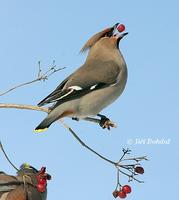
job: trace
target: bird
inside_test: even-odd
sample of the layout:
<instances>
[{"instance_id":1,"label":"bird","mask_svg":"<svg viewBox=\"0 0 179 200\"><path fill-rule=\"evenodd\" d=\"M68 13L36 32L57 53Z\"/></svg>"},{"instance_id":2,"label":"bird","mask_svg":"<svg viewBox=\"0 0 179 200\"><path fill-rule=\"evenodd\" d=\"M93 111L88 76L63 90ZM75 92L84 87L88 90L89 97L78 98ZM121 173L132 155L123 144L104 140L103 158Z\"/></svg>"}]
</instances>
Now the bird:
<instances>
[{"instance_id":1,"label":"bird","mask_svg":"<svg viewBox=\"0 0 179 200\"><path fill-rule=\"evenodd\" d=\"M75 71L60 83L58 87L44 99L38 103L38 106L43 106L46 104L53 104L49 108L49 112L46 118L35 128L34 132L41 132L47 130L53 122L65 117L69 117L73 119L83 119L87 118L91 116L99 116L102 122L100 125L104 128L106 128L105 122L110 120L105 116L100 114L101 111L115 101L122 93L125 87L127 80L127 66L123 56L119 48L119 44L122 38L128 34L128 32L123 33L120 29L122 24L117 23L113 26L105 29L97 33L90 38L81 49L82 53L88 50L88 54L84 64Z\"/></svg>"},{"instance_id":2,"label":"bird","mask_svg":"<svg viewBox=\"0 0 179 200\"><path fill-rule=\"evenodd\" d=\"M46 200L47 196L47 180L51 180L51 176L49 174L45 173L46 169L45 167L42 167L41 170L38 170L28 164L24 163L17 172L17 175L15 176L10 175L5 173L1 171L0 174L0 200Z\"/></svg>"}]
</instances>

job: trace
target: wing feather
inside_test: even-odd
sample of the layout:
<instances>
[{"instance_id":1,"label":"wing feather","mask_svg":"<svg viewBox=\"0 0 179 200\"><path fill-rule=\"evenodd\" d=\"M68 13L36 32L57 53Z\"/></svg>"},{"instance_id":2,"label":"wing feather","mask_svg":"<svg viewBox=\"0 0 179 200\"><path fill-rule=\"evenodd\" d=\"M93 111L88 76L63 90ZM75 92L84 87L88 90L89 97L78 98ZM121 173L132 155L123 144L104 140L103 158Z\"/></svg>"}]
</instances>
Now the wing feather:
<instances>
[{"instance_id":1,"label":"wing feather","mask_svg":"<svg viewBox=\"0 0 179 200\"><path fill-rule=\"evenodd\" d=\"M67 78L50 94L37 105L41 106L45 104L52 103L56 102L58 105L64 102L79 98L86 94L95 90L101 89L109 86L116 83L119 72L119 67L114 61L106 62L99 62L97 61L92 63L84 65Z\"/></svg>"}]
</instances>

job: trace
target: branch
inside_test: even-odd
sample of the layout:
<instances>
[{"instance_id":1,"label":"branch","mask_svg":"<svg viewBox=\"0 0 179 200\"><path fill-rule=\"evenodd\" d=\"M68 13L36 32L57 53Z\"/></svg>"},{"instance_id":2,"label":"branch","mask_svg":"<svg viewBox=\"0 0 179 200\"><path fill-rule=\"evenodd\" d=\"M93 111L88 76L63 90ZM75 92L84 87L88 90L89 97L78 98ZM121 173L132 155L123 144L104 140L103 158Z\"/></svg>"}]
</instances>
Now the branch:
<instances>
[{"instance_id":1,"label":"branch","mask_svg":"<svg viewBox=\"0 0 179 200\"><path fill-rule=\"evenodd\" d=\"M64 123L63 119L58 120L60 121L65 128L69 130L69 131L73 136L80 144L91 152L96 155L100 158L116 167L117 169L117 183L114 193L113 191L113 196L117 198L116 194L118 194L118 186L121 191L121 189L122 185L120 184L119 179L119 173L120 173L128 177L130 179L127 181L132 181L132 180L136 181L140 183L142 183L144 182L139 180L134 176L144 173L139 171L137 172L135 167L140 164L139 162L143 160L147 160L146 156L143 156L135 158L124 158L125 156L126 155L130 153L130 151L128 148L127 150L123 149L123 154L117 163L107 158L100 154L96 151L84 143L77 135L73 130L71 127L70 127L65 123ZM11 108L20 109L33 110L40 111L48 113L49 111L49 109L47 108L29 105L13 104L0 104L0 108ZM137 163L131 164L122 164L123 161L134 161ZM130 173L130 174L127 173L120 169L122 168ZM6 157L11 164L13 165L10 160ZM0 146L2 150L3 150L2 146ZM5 156L7 155L4 152ZM136 171L137 173L134 172Z\"/></svg>"},{"instance_id":2,"label":"branch","mask_svg":"<svg viewBox=\"0 0 179 200\"><path fill-rule=\"evenodd\" d=\"M113 164L114 165L118 164L117 163L113 161L108 159L97 152L83 142L71 128L61 120L62 123L64 127L68 129L75 138L79 143L90 151L95 154L102 159L108 162L109 163Z\"/></svg>"},{"instance_id":3,"label":"branch","mask_svg":"<svg viewBox=\"0 0 179 200\"><path fill-rule=\"evenodd\" d=\"M52 67L45 72L44 73L40 73L42 72L40 62L38 62L39 65L37 78L36 78L33 80L17 85L9 89L4 92L0 93L0 96L2 96L18 88L34 83L40 81L44 81L48 79L51 75L57 72L66 68L67 67L60 68L56 68L55 61L53 61L53 63Z\"/></svg>"},{"instance_id":4,"label":"branch","mask_svg":"<svg viewBox=\"0 0 179 200\"><path fill-rule=\"evenodd\" d=\"M17 171L18 171L18 169L11 161L7 155L5 151L1 142L0 140L0 151L1 149L5 157L12 167Z\"/></svg>"},{"instance_id":5,"label":"branch","mask_svg":"<svg viewBox=\"0 0 179 200\"><path fill-rule=\"evenodd\" d=\"M26 105L22 104L24 105L20 104L6 104L0 103L0 108L9 108L18 109L33 110L40 111L48 113L49 111L49 109L47 108L35 106L30 105Z\"/></svg>"},{"instance_id":6,"label":"branch","mask_svg":"<svg viewBox=\"0 0 179 200\"><path fill-rule=\"evenodd\" d=\"M112 164L116 167L121 167L126 165L121 164L122 161L129 160L133 160L137 162L141 161L142 160L147 160L147 157L145 156L134 158L123 159L126 154L129 154L130 150L128 148L127 150L123 149L123 154L119 161L117 162L115 162L103 156L94 150L83 142L77 135L73 129L66 124L63 119L59 119L59 120L65 128L69 130L70 132L80 144L86 148L93 153L97 155L97 156L111 164ZM8 108L19 109L32 110L41 111L47 113L49 112L49 109L44 107L40 107L36 106L20 104L4 104L0 103L0 108ZM97 123L99 122L94 120L93 122ZM129 166L128 164L127 166Z\"/></svg>"},{"instance_id":7,"label":"branch","mask_svg":"<svg viewBox=\"0 0 179 200\"><path fill-rule=\"evenodd\" d=\"M123 149L123 154L117 163L111 160L100 154L96 151L83 142L78 136L73 129L66 124L63 120L64 119L59 119L59 120L62 124L73 136L80 144L81 145L100 158L116 167L117 169L117 183L115 191L113 192L113 196L116 198L118 195L118 186L121 191L122 186L119 181L119 175L120 173L128 177L130 181L134 180L140 183L144 182L142 181L141 181L134 177L135 176L139 174L143 174L145 170L141 167L135 167L139 165L140 165L140 161L144 160L148 160L146 156L139 157L133 158L124 158L127 154L131 154L129 149ZM0 93L0 97L18 88L37 82L42 80L44 81L48 79L51 75L65 68L65 67L56 69L55 61L53 61L53 66L48 70L44 73L40 73L42 72L40 62L38 64L38 72L37 76L38 77L33 80L20 84L9 89L2 93ZM49 108L40 107L31 105L13 104L8 104L0 103L0 108L9 108L24 110L22 109L29 110L34 110L44 112L48 114L50 110ZM106 117L98 114L101 118L101 120L89 117L85 118L84 120L93 122L101 125L100 122L101 124L102 117L105 117L105 123L101 126L104 128L116 127L116 125L107 118ZM3 148L2 144L0 142L0 148L11 165L16 169L17 169L9 159L6 153ZM137 163L127 164L123 164L121 163L126 161L133 161ZM123 171L123 170L127 171L127 173Z\"/></svg>"},{"instance_id":8,"label":"branch","mask_svg":"<svg viewBox=\"0 0 179 200\"><path fill-rule=\"evenodd\" d=\"M64 127L70 131L70 132L80 144L86 148L93 153L97 155L97 156L111 164L115 165L115 167L117 163L113 161L108 159L97 152L84 143L70 127L65 123L64 123L63 119L58 120L61 122ZM0 108L7 108L20 109L33 110L40 111L48 113L49 111L49 109L47 108L35 106L30 105L14 104L0 104Z\"/></svg>"}]
</instances>

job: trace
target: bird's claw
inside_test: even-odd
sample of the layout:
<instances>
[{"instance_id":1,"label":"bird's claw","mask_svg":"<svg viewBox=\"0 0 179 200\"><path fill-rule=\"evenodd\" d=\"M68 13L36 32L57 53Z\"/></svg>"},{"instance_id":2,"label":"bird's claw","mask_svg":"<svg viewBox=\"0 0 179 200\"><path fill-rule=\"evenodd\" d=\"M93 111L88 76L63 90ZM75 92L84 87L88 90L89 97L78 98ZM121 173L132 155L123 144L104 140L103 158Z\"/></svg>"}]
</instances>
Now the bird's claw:
<instances>
[{"instance_id":1,"label":"bird's claw","mask_svg":"<svg viewBox=\"0 0 179 200\"><path fill-rule=\"evenodd\" d=\"M117 128L116 127L116 125L108 118L104 116L103 117L102 116L99 124L103 129L107 128L109 131L111 127Z\"/></svg>"}]
</instances>

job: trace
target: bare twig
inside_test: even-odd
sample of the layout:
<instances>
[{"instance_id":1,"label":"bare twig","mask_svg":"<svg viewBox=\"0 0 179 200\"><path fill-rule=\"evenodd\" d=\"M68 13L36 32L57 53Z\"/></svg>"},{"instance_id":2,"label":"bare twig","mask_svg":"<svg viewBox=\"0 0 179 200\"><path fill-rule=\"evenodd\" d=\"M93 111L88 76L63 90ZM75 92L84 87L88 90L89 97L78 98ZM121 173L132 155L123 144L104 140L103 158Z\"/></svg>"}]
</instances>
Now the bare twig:
<instances>
[{"instance_id":1,"label":"bare twig","mask_svg":"<svg viewBox=\"0 0 179 200\"><path fill-rule=\"evenodd\" d=\"M5 151L1 142L0 140L0 148L2 151L5 157L10 164L14 169L18 171L18 169L11 161L7 155Z\"/></svg>"},{"instance_id":2,"label":"bare twig","mask_svg":"<svg viewBox=\"0 0 179 200\"><path fill-rule=\"evenodd\" d=\"M145 156L134 158L129 158L123 159L126 154L129 154L130 150L128 148L127 150L123 149L123 154L118 162L115 162L103 156L94 150L83 142L72 129L73 128L69 127L66 123L64 123L63 119L58 120L62 123L65 128L69 130L71 134L76 138L79 143L90 151L92 152L102 159L110 163L111 164L115 165L116 167L127 166L134 166L134 164L132 165L122 165L121 163L122 161L133 160L137 162L141 161L142 160L147 160L147 157ZM40 107L36 106L20 104L0 104L0 108L7 108L20 109L33 110L40 111L48 113L49 111L49 109L44 107ZM99 123L99 122L94 120L94 122Z\"/></svg>"},{"instance_id":3,"label":"bare twig","mask_svg":"<svg viewBox=\"0 0 179 200\"><path fill-rule=\"evenodd\" d=\"M130 153L131 150L127 149L124 149L123 147L123 154L118 162L119 163L122 161L125 155Z\"/></svg>"},{"instance_id":4,"label":"bare twig","mask_svg":"<svg viewBox=\"0 0 179 200\"><path fill-rule=\"evenodd\" d=\"M120 172L118 168L117 171L117 181L115 182L117 182L115 190L117 191L118 187L121 188L122 186L120 183L120 178L119 180L120 176L120 173L118 172Z\"/></svg>"},{"instance_id":5,"label":"bare twig","mask_svg":"<svg viewBox=\"0 0 179 200\"><path fill-rule=\"evenodd\" d=\"M102 159L114 165L116 165L116 162L112 161L113 160L108 159L97 152L84 143L77 135L67 124L62 121L61 121L64 127L67 128L79 143L90 151L95 154Z\"/></svg>"},{"instance_id":6,"label":"bare twig","mask_svg":"<svg viewBox=\"0 0 179 200\"><path fill-rule=\"evenodd\" d=\"M65 128L69 130L69 131L80 144L87 149L105 161L113 165L117 168L119 174L119 172L129 177L129 181L132 180L134 180L140 183L142 183L143 182L134 177L136 174L131 170L135 168L135 166L140 165L138 162L142 161L143 160L148 160L146 156L144 156L133 158L124 158L125 156L126 155L130 153L130 151L128 148L127 150L123 149L123 154L117 163L107 158L100 154L90 147L83 142L77 135L73 129L66 124L62 119L59 120ZM40 111L48 113L49 111L49 109L47 108L35 106L30 105L12 104L0 104L0 108L11 108L20 109L33 110ZM137 163L132 164L122 164L123 161L134 161ZM122 168L125 170L127 170L132 174L130 175L120 169ZM120 188L120 184L119 181L117 181L117 187L119 186ZM119 176L116 179L119 180Z\"/></svg>"},{"instance_id":7,"label":"bare twig","mask_svg":"<svg viewBox=\"0 0 179 200\"><path fill-rule=\"evenodd\" d=\"M29 105L19 104L6 104L0 103L0 108L5 108L20 109L33 110L40 111L48 113L49 111L49 109L45 107L41 107ZM99 124L99 120L97 119L95 120L89 120L92 122Z\"/></svg>"},{"instance_id":8,"label":"bare twig","mask_svg":"<svg viewBox=\"0 0 179 200\"><path fill-rule=\"evenodd\" d=\"M49 111L49 109L48 108L35 106L22 104L6 104L0 103L0 108L7 108L18 109L33 110L40 111L48 113Z\"/></svg>"},{"instance_id":9,"label":"bare twig","mask_svg":"<svg viewBox=\"0 0 179 200\"><path fill-rule=\"evenodd\" d=\"M37 75L38 79L41 75L41 70L42 72L41 67L41 63L42 62L38 61L38 68L39 66L38 71L38 77Z\"/></svg>"},{"instance_id":10,"label":"bare twig","mask_svg":"<svg viewBox=\"0 0 179 200\"><path fill-rule=\"evenodd\" d=\"M142 183L144 182L137 179L132 175L130 175L119 169L120 172L126 176L130 177L129 178L129 181L134 180L140 183Z\"/></svg>"},{"instance_id":11,"label":"bare twig","mask_svg":"<svg viewBox=\"0 0 179 200\"><path fill-rule=\"evenodd\" d=\"M119 179L120 177L120 173L128 177L130 181L134 180L140 183L144 182L139 180L138 179L134 177L138 175L144 173L144 169L141 167L137 167L142 169L138 171L136 166L140 165L140 161L144 160L148 160L146 156L131 158L124 158L128 153L129 155L131 150L127 149L123 149L123 154L120 159L116 162L113 161L100 154L96 151L83 142L78 136L73 129L66 124L63 120L64 119L61 119L59 120L62 124L73 136L80 144L91 152L96 155L103 160L111 164L117 168L117 182L115 191L113 192L113 196L116 198L118 195L118 187L120 191L122 187L122 186ZM0 96L2 96L17 88L25 86L41 80L45 81L46 80L53 74L65 68L66 67L60 68L56 68L55 61L53 61L53 63L52 67L44 73L43 74L41 68L41 64L42 63L38 62L38 72L37 76L38 77L33 80L23 83L13 87L2 93L0 93ZM31 105L13 104L6 104L0 103L0 108L8 108L32 110L41 111L47 113L49 113L50 109L48 108L40 107ZM117 127L114 123L104 116L107 121L107 122L104 126L100 124L101 120L99 119L88 117L84 119L84 120L92 122L99 124L104 128ZM11 165L18 171L18 170L9 159L0 141L0 148ZM124 161L129 161L126 165ZM98 114L98 116L103 117L102 115ZM26 185L24 181L24 186Z\"/></svg>"},{"instance_id":12,"label":"bare twig","mask_svg":"<svg viewBox=\"0 0 179 200\"><path fill-rule=\"evenodd\" d=\"M140 156L142 157L130 158L123 159L120 161L132 160L138 162L144 160L148 161L148 160L147 156Z\"/></svg>"},{"instance_id":13,"label":"bare twig","mask_svg":"<svg viewBox=\"0 0 179 200\"><path fill-rule=\"evenodd\" d=\"M44 81L48 79L51 75L57 72L66 68L67 67L57 68L56 69L55 61L53 61L53 66L45 72L44 73L40 73L42 72L40 62L38 62L38 66L39 65L37 78L36 78L33 80L17 85L9 89L4 92L0 93L0 96L2 96L18 88L34 83L40 81Z\"/></svg>"},{"instance_id":14,"label":"bare twig","mask_svg":"<svg viewBox=\"0 0 179 200\"><path fill-rule=\"evenodd\" d=\"M90 151L92 152L102 159L114 165L118 164L117 163L110 160L98 153L83 142L71 128L65 123L64 122L62 119L58 120L62 123L65 128L69 130L71 134L76 138L79 143ZM29 105L13 104L0 104L0 108L11 108L20 109L33 110L40 111L48 113L49 111L49 109L47 108L35 106Z\"/></svg>"}]
</instances>

